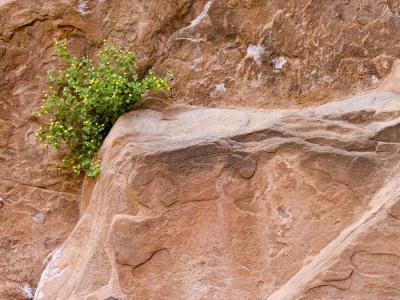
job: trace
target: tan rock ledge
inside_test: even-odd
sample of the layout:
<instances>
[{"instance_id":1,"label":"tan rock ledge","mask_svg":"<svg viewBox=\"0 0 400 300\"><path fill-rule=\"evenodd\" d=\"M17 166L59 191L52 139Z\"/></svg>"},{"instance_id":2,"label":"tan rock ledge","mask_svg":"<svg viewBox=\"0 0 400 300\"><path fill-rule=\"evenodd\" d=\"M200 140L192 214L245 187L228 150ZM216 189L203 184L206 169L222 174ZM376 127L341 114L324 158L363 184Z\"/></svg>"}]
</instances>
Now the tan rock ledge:
<instances>
[{"instance_id":1,"label":"tan rock ledge","mask_svg":"<svg viewBox=\"0 0 400 300\"><path fill-rule=\"evenodd\" d=\"M400 133L400 96L390 92L373 92L317 107L300 110L257 110L190 107L174 107L161 111L144 110L132 112L120 118L105 141L100 154L102 158L102 173L96 184L84 184L81 218L72 233L62 246L55 250L43 273L34 299L295 299L400 299L398 284L400 277L400 215L399 211L400 173L398 169Z\"/></svg>"}]
</instances>

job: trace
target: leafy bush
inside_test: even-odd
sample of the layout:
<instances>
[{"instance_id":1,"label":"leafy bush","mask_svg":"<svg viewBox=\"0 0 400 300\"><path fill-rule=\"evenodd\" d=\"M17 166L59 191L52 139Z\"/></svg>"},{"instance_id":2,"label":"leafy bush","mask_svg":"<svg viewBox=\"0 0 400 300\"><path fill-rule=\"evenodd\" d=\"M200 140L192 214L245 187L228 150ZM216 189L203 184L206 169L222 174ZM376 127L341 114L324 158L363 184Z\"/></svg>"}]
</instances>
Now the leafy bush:
<instances>
[{"instance_id":1,"label":"leafy bush","mask_svg":"<svg viewBox=\"0 0 400 300\"><path fill-rule=\"evenodd\" d=\"M66 41L55 41L56 54L62 59L63 63L62 67L49 71L47 76L50 86L44 94L44 103L37 115L42 116L48 115L43 126L36 132L36 136L40 141L57 149L65 150L63 162L63 167L72 168L74 173L79 174L84 170L88 176L97 176L100 171L100 162L93 159L100 147L103 140L119 116L132 109L145 93L150 90L158 91L164 88L169 90L169 75L162 79L149 72L142 80L138 77L134 54L126 50L119 49L114 45L105 41L103 48L97 54L96 63L87 57L77 58L70 54L67 49Z\"/></svg>"}]
</instances>

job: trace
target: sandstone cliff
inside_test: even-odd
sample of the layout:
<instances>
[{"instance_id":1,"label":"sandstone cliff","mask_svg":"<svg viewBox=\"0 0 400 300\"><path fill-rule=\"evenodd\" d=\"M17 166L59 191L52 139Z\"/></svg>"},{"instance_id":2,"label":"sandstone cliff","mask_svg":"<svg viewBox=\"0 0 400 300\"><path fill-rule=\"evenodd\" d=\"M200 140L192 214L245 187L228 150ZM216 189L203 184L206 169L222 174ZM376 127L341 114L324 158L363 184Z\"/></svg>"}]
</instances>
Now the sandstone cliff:
<instances>
[{"instance_id":1,"label":"sandstone cliff","mask_svg":"<svg viewBox=\"0 0 400 300\"><path fill-rule=\"evenodd\" d=\"M42 277L40 290L49 299L83 298L104 299L108 297L136 299L179 298L309 299L398 299L398 265L396 189L398 95L383 92L362 95L345 101L297 111L301 107L320 104L377 87L388 74L399 53L400 6L397 1L349 0L344 1L280 0L267 1L209 0L144 1L66 0L60 1L0 0L0 299L28 299L34 292L48 255L51 261ZM211 107L220 106L248 107L238 110L194 108L177 108L159 112L145 111L131 114L122 118L103 147L104 173L94 188L88 182L81 193L82 180L58 172L55 167L57 155L38 144L32 134L39 124L32 114L40 105L41 92L46 84L35 78L56 62L52 46L52 38L68 38L75 54L92 54L105 38L136 51L141 70L174 71L173 94L147 99L147 103L193 104ZM399 92L398 83L390 81L385 88ZM249 108L283 108L291 110L253 111Z\"/></svg>"},{"instance_id":2,"label":"sandstone cliff","mask_svg":"<svg viewBox=\"0 0 400 300\"><path fill-rule=\"evenodd\" d=\"M368 94L311 109L266 111L177 107L158 112L145 110L128 114L118 120L101 149L103 173L94 186L88 185L84 190L86 208L79 222L65 243L56 250L42 275L35 299L397 299L400 295L397 285L399 279L399 198L400 186L398 159L400 96L386 92Z\"/></svg>"}]
</instances>

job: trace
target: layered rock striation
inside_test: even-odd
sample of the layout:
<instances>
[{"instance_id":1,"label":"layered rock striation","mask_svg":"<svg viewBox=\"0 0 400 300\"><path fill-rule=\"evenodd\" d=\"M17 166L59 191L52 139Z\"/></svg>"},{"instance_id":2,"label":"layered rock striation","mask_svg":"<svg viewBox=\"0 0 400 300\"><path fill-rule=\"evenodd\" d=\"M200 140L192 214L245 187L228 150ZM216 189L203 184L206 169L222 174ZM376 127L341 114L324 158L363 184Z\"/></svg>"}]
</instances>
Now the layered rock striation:
<instances>
[{"instance_id":1,"label":"layered rock striation","mask_svg":"<svg viewBox=\"0 0 400 300\"><path fill-rule=\"evenodd\" d=\"M169 95L147 96L146 103L191 104L213 107L222 105L259 108L296 108L323 103L376 87L387 75L395 59L399 57L400 7L396 0L376 1L372 0L322 1L274 0L270 1L242 0L134 0L109 1L99 0L72 0L54 1L0 0L0 255L0 299L27 299L33 296L46 257L67 238L78 221L82 179L59 173L56 168L58 156L35 141L33 133L41 123L31 114L41 106L41 93L47 84L36 77L58 63L53 51L53 39L68 39L71 50L77 55L93 55L105 38L136 52L140 72L152 69L162 74L169 69L174 71L173 89ZM83 209L90 202L89 189L85 187L81 205ZM246 167L245 176L252 176L252 167ZM293 178L282 169L282 178ZM233 184L239 191L244 183ZM399 91L397 82L392 88ZM255 164L249 157L248 165ZM234 195L242 193L230 191ZM329 186L327 177L324 182Z\"/></svg>"},{"instance_id":2,"label":"layered rock striation","mask_svg":"<svg viewBox=\"0 0 400 300\"><path fill-rule=\"evenodd\" d=\"M397 283L400 278L399 266L400 184L399 162L400 122L400 96L390 92L373 92L341 101L303 110L260 110L209 108L177 106L160 111L146 110L132 112L120 118L105 141L101 150L102 174L95 184L87 182L83 194L83 214L74 230L62 246L56 249L42 275L35 299L348 299L397 299L400 295Z\"/></svg>"}]
</instances>

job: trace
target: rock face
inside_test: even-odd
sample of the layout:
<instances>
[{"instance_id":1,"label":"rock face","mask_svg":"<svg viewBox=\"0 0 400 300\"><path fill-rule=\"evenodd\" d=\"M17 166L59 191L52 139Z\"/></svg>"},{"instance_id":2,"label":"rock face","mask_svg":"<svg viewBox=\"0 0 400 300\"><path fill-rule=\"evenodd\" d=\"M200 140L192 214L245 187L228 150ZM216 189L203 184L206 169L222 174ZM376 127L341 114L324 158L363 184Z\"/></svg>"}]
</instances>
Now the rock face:
<instances>
[{"instance_id":1,"label":"rock face","mask_svg":"<svg viewBox=\"0 0 400 300\"><path fill-rule=\"evenodd\" d=\"M175 74L174 97L173 101L213 106L226 104L231 105L261 107L284 107L322 103L376 86L390 71L392 63L400 54L398 31L400 27L400 8L398 1L352 0L341 1L277 0L264 1L256 0L212 0L192 1L188 0L168 1L157 0L147 1L135 1L123 0L115 2L99 2L87 11L87 16L95 16L102 25L102 32L111 39L135 49L141 64L145 67L153 66L161 71L171 67Z\"/></svg>"},{"instance_id":2,"label":"rock face","mask_svg":"<svg viewBox=\"0 0 400 300\"><path fill-rule=\"evenodd\" d=\"M79 222L66 242L56 250L42 275L35 299L306 299L399 299L400 293L397 284L400 279L399 263L400 187L399 153L400 95L388 92L375 92L312 108L300 110L242 110L177 106L161 111L144 110L130 113L120 118L102 146L102 174L97 183L85 185L83 202L87 205Z\"/></svg>"},{"instance_id":3,"label":"rock face","mask_svg":"<svg viewBox=\"0 0 400 300\"><path fill-rule=\"evenodd\" d=\"M31 115L41 104L40 96L44 84L35 77L44 72L54 61L52 43L53 37L74 36L75 49L85 44L84 39L77 37L78 28L67 25L70 14L76 14L73 8L62 1L1 1L0 3L0 299L11 300L31 298L42 270L43 261L52 250L63 242L76 224L79 217L80 180L75 179L57 172L54 154L38 144L34 137L33 131L38 127L38 121Z\"/></svg>"},{"instance_id":4,"label":"rock face","mask_svg":"<svg viewBox=\"0 0 400 300\"><path fill-rule=\"evenodd\" d=\"M173 89L171 95L148 97L148 103L159 102L216 106L224 105L259 108L296 108L325 102L375 87L388 74L394 60L399 57L400 8L398 1L350 0L343 1L261 0L122 0L118 1L96 0L0 0L0 255L0 299L27 299L34 293L45 258L67 238L79 218L79 201L82 181L56 171L57 156L37 143L33 134L40 122L31 115L41 104L41 93L46 84L35 78L57 63L52 46L53 38L67 38L75 55L92 55L106 38L136 52L140 70L145 71L151 68L159 72L174 70ZM256 214L259 209L257 202L247 203L244 199L263 197L278 197L272 186L265 196L252 194L254 189L266 189L267 183L258 182L258 168L280 168L280 175L265 179L277 181L277 189L290 188L295 180L300 180L296 170L304 168L293 156L288 166L275 160L265 166L252 156L243 158L235 153L229 163L220 162L222 154L215 154L214 173L201 169L191 187L179 187L177 182L196 166L188 165L189 170L172 178L173 171L161 169L166 163L160 162L154 166L158 178L143 180L151 191L135 188L132 197L139 193L149 201L168 206L172 199L198 197L197 192L220 198L223 193L234 199L233 203ZM319 179L327 187L325 200L346 188L337 182L331 187L328 173ZM366 126L375 119L354 105L357 112L344 118L362 118L358 126ZM249 236L260 226L269 227L258 219L254 223L249 216L250 228L238 226L230 230L249 230ZM178 197L173 192L163 193L162 203L158 201L160 189L168 189L171 185L180 190L189 189ZM275 218L292 215L286 211L296 209L287 203L276 212ZM229 122L225 128L235 132L242 129L251 132L253 128ZM82 210L91 202L89 183L81 201ZM375 186L359 186L360 191L347 193L361 196L366 188L370 196ZM257 289L270 291L271 280L261 280ZM205 179L207 184L216 180L221 186L218 191L202 185ZM278 255L285 246L276 242L271 255ZM98 285L109 281L105 271L98 278ZM139 262L118 254L121 260L134 265ZM296 191L288 198L303 195L312 191ZM367 176L383 179L385 174L374 173ZM342 166L335 156L326 160ZM250 236L243 246L254 247ZM351 212L342 207L344 221ZM293 274L278 264L274 269ZM297 265L282 259L283 263L295 269ZM325 137L314 137L317 144L325 141ZM270 232L279 232L283 230L277 224ZM316 237L309 249L322 242ZM314 288L315 297L326 292ZM202 279L198 279L198 290L203 291ZM274 130L265 137L260 132L260 139L275 135ZM220 150L220 138L212 140ZM166 251L160 250L155 257L166 255ZM219 239L219 229L214 229L215 239ZM239 177L226 175L228 169ZM311 216L319 216L322 212L317 210ZM387 139L395 138L395 129ZM143 168L152 163L145 159ZM237 253L251 260L251 255ZM221 276L216 268L213 277ZM358 135L352 143L359 145ZM210 199L200 205L211 205ZM389 170L379 164L379 170ZM158 276L170 276L157 271ZM130 156L140 157L135 151ZM153 253L151 247L144 253ZM400 92L397 83L393 88ZM316 121L309 126L319 126ZM262 236L269 241L272 236ZM159 233L171 237L170 233ZM190 244L188 250L196 248Z\"/></svg>"}]
</instances>

